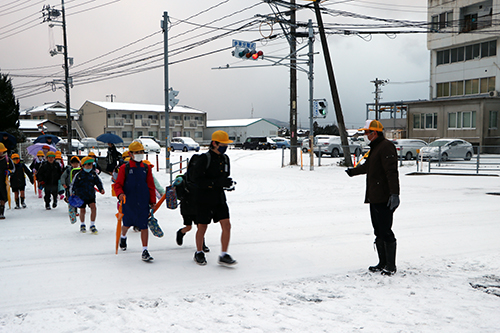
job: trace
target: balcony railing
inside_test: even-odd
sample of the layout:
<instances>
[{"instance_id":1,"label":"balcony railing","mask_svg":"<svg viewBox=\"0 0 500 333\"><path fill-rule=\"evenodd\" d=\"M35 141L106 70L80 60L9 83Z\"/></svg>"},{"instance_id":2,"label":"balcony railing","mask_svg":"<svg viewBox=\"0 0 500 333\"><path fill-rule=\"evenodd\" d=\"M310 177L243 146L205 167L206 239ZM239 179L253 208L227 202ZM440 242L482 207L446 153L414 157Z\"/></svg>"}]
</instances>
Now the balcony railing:
<instances>
[{"instance_id":1,"label":"balcony railing","mask_svg":"<svg viewBox=\"0 0 500 333\"><path fill-rule=\"evenodd\" d=\"M195 121L185 121L184 124L184 128L197 128L197 122Z\"/></svg>"},{"instance_id":2,"label":"balcony railing","mask_svg":"<svg viewBox=\"0 0 500 333\"><path fill-rule=\"evenodd\" d=\"M123 119L108 119L107 125L109 126L107 127L122 127L124 126L124 122Z\"/></svg>"},{"instance_id":3,"label":"balcony railing","mask_svg":"<svg viewBox=\"0 0 500 333\"><path fill-rule=\"evenodd\" d=\"M151 125L151 120L149 119L135 119L135 127L150 127Z\"/></svg>"}]
</instances>

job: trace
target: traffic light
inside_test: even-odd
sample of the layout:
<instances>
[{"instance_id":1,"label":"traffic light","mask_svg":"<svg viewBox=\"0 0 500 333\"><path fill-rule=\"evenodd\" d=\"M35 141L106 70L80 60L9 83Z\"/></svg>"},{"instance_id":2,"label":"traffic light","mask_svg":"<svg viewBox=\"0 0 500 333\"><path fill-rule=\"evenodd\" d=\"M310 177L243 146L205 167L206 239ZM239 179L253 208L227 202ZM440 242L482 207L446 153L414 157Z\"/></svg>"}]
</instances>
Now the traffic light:
<instances>
[{"instance_id":1,"label":"traffic light","mask_svg":"<svg viewBox=\"0 0 500 333\"><path fill-rule=\"evenodd\" d=\"M328 104L326 100L327 99L316 99L318 100L313 100L313 117L316 118L324 118L327 116L328 112Z\"/></svg>"},{"instance_id":2,"label":"traffic light","mask_svg":"<svg viewBox=\"0 0 500 333\"><path fill-rule=\"evenodd\" d=\"M179 91L176 91L172 89L174 88L170 88L168 94L169 104L171 108L175 107L178 104L179 100L180 99L175 98L179 93Z\"/></svg>"},{"instance_id":3,"label":"traffic light","mask_svg":"<svg viewBox=\"0 0 500 333\"><path fill-rule=\"evenodd\" d=\"M241 47L234 47L236 48L232 51L232 55L238 58L243 59L258 60L259 58L263 58L263 51L257 51L254 49L245 48Z\"/></svg>"}]
</instances>

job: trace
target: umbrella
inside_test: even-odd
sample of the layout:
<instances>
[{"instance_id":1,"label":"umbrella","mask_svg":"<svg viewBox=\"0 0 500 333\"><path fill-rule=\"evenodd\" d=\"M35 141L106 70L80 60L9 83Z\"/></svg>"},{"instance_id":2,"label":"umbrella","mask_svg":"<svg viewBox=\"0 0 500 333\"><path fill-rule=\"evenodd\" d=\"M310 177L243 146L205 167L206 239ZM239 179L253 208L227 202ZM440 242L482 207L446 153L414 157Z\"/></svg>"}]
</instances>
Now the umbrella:
<instances>
[{"instance_id":1,"label":"umbrella","mask_svg":"<svg viewBox=\"0 0 500 333\"><path fill-rule=\"evenodd\" d=\"M35 156L36 156L37 152L41 150L44 146L48 146L49 147L51 151L56 152L56 148L55 147L51 145L47 145L46 143L36 143L32 145L27 147L27 150L30 155Z\"/></svg>"},{"instance_id":2,"label":"umbrella","mask_svg":"<svg viewBox=\"0 0 500 333\"><path fill-rule=\"evenodd\" d=\"M52 140L52 144L55 145L61 140L56 136L51 134L43 134L45 135L41 135L33 142L36 143L47 143L47 138L51 138Z\"/></svg>"},{"instance_id":3,"label":"umbrella","mask_svg":"<svg viewBox=\"0 0 500 333\"><path fill-rule=\"evenodd\" d=\"M119 143L123 143L123 139L117 135L110 133L104 133L106 134L102 134L97 137L96 140L105 143L112 143L114 144Z\"/></svg>"},{"instance_id":4,"label":"umbrella","mask_svg":"<svg viewBox=\"0 0 500 333\"><path fill-rule=\"evenodd\" d=\"M7 132L0 132L0 142L4 143L5 147L9 149L13 149L17 143L17 141L15 137L11 134ZM4 142L3 140L3 136L7 136L8 137L7 140L9 142Z\"/></svg>"}]
</instances>

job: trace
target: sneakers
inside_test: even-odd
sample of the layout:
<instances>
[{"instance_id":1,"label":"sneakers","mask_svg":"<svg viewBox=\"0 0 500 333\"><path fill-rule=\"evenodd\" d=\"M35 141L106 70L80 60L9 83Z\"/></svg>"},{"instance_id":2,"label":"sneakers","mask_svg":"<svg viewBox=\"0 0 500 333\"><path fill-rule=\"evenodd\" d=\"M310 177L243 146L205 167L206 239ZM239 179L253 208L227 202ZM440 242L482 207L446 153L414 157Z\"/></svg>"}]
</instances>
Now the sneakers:
<instances>
[{"instance_id":1,"label":"sneakers","mask_svg":"<svg viewBox=\"0 0 500 333\"><path fill-rule=\"evenodd\" d=\"M22 208L18 205L20 204L15 204L17 205L13 208L16 209L20 209Z\"/></svg>"},{"instance_id":2,"label":"sneakers","mask_svg":"<svg viewBox=\"0 0 500 333\"><path fill-rule=\"evenodd\" d=\"M120 248L124 251L127 249L127 241L126 243L127 238L120 238L120 245L119 243Z\"/></svg>"},{"instance_id":3,"label":"sneakers","mask_svg":"<svg viewBox=\"0 0 500 333\"><path fill-rule=\"evenodd\" d=\"M219 258L218 262L220 265L227 266L232 266L238 263L237 262L237 261L233 259L230 255L226 253L224 256L219 256Z\"/></svg>"},{"instance_id":4,"label":"sneakers","mask_svg":"<svg viewBox=\"0 0 500 333\"><path fill-rule=\"evenodd\" d=\"M210 252L210 249L206 246L205 241L205 239L203 243L202 251L206 253Z\"/></svg>"},{"instance_id":5,"label":"sneakers","mask_svg":"<svg viewBox=\"0 0 500 333\"><path fill-rule=\"evenodd\" d=\"M194 260L198 265L202 265L202 266L207 264L207 261L206 261L204 252L195 252L194 259Z\"/></svg>"},{"instance_id":6,"label":"sneakers","mask_svg":"<svg viewBox=\"0 0 500 333\"><path fill-rule=\"evenodd\" d=\"M176 241L179 246L181 246L183 243L183 238L185 235L182 231L182 229L179 229L177 232L176 237Z\"/></svg>"},{"instance_id":7,"label":"sneakers","mask_svg":"<svg viewBox=\"0 0 500 333\"><path fill-rule=\"evenodd\" d=\"M80 226L80 232L85 233L86 233L86 227L84 224ZM50 210L50 207L49 208Z\"/></svg>"},{"instance_id":8,"label":"sneakers","mask_svg":"<svg viewBox=\"0 0 500 333\"><path fill-rule=\"evenodd\" d=\"M53 202L52 208L56 208L57 206L57 202Z\"/></svg>"},{"instance_id":9,"label":"sneakers","mask_svg":"<svg viewBox=\"0 0 500 333\"><path fill-rule=\"evenodd\" d=\"M21 203L22 208L26 208L27 206L24 201L24 199Z\"/></svg>"},{"instance_id":10,"label":"sneakers","mask_svg":"<svg viewBox=\"0 0 500 333\"><path fill-rule=\"evenodd\" d=\"M50 203L47 203L45 207L47 211L48 210L51 210Z\"/></svg>"},{"instance_id":11,"label":"sneakers","mask_svg":"<svg viewBox=\"0 0 500 333\"><path fill-rule=\"evenodd\" d=\"M150 256L149 252L146 250L145 249L142 253L142 260L148 262L152 261L153 259L154 261L154 258Z\"/></svg>"},{"instance_id":12,"label":"sneakers","mask_svg":"<svg viewBox=\"0 0 500 333\"><path fill-rule=\"evenodd\" d=\"M98 231L95 226L96 225L91 225L89 229L90 229L90 230L93 234L97 234L98 232Z\"/></svg>"}]
</instances>

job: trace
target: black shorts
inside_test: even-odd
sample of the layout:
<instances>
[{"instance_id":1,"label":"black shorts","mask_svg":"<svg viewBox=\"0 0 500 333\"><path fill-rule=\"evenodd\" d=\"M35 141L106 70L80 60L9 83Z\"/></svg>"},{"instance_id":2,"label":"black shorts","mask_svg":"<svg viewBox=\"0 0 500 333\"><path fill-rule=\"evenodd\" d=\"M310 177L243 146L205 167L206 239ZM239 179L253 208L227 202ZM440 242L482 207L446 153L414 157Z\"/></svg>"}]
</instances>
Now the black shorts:
<instances>
[{"instance_id":1,"label":"black shorts","mask_svg":"<svg viewBox=\"0 0 500 333\"><path fill-rule=\"evenodd\" d=\"M226 202L214 205L199 205L197 210L196 223L199 224L210 224L213 219L214 222L218 222L224 219L229 219L229 209Z\"/></svg>"},{"instance_id":2,"label":"black shorts","mask_svg":"<svg viewBox=\"0 0 500 333\"><path fill-rule=\"evenodd\" d=\"M195 222L196 218L196 215L182 215L183 219L183 224L186 225L192 225L192 224L197 222Z\"/></svg>"},{"instance_id":3,"label":"black shorts","mask_svg":"<svg viewBox=\"0 0 500 333\"><path fill-rule=\"evenodd\" d=\"M11 187L12 192L15 192L13 193L20 191L25 191L25 186L21 186L23 187Z\"/></svg>"},{"instance_id":4,"label":"black shorts","mask_svg":"<svg viewBox=\"0 0 500 333\"><path fill-rule=\"evenodd\" d=\"M84 203L79 208L83 209L87 207L85 206L92 204L92 203L96 203L96 201L94 198L93 200L89 200L89 201L84 200Z\"/></svg>"}]
</instances>

